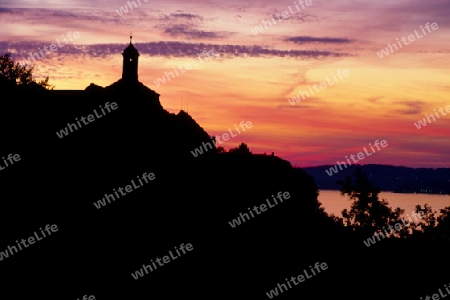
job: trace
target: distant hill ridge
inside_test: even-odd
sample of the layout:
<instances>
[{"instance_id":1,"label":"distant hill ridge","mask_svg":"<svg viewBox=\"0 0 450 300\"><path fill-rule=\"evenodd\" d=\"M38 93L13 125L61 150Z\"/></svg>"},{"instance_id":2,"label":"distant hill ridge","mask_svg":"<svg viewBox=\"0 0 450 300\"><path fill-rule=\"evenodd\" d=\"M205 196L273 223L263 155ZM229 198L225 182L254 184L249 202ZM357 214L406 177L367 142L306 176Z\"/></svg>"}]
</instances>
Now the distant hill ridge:
<instances>
[{"instance_id":1,"label":"distant hill ridge","mask_svg":"<svg viewBox=\"0 0 450 300\"><path fill-rule=\"evenodd\" d=\"M313 177L320 189L340 189L336 181L343 179L347 176L352 176L356 168L361 167L362 172L367 173L368 177L375 186L379 186L382 191L390 191L400 193L419 193L442 194L450 194L450 168L413 168L401 166L397 166L376 164L370 164L366 165L354 165L344 168L331 176L325 172L334 166L329 165L301 168Z\"/></svg>"}]
</instances>

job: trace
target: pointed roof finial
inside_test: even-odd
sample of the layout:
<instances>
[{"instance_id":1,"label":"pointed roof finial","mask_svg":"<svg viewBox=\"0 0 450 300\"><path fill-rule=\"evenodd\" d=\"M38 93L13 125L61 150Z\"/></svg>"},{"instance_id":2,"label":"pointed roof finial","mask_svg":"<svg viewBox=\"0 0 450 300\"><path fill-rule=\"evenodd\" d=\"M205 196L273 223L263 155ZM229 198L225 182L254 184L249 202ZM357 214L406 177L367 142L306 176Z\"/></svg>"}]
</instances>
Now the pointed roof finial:
<instances>
[{"instance_id":1,"label":"pointed roof finial","mask_svg":"<svg viewBox=\"0 0 450 300\"><path fill-rule=\"evenodd\" d=\"M132 32L130 30L130 45L132 42Z\"/></svg>"}]
</instances>

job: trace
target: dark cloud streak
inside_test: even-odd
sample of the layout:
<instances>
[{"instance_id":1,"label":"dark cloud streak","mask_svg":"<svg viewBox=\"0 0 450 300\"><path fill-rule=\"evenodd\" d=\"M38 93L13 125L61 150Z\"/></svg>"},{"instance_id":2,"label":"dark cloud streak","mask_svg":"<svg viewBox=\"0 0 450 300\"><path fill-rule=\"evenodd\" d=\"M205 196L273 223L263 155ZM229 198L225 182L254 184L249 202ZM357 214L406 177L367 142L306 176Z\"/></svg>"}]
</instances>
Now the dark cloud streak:
<instances>
[{"instance_id":1,"label":"dark cloud streak","mask_svg":"<svg viewBox=\"0 0 450 300\"><path fill-rule=\"evenodd\" d=\"M313 58L318 59L328 57L343 57L352 56L352 54L327 51L311 50L284 50L270 49L256 45L249 46L243 45L227 45L196 43L191 43L172 41L160 42L138 43L134 44L142 56L143 55L170 57L194 57L205 51L215 50L214 52L224 58L241 57L284 57L307 58ZM114 44L74 45L69 44L60 48L51 55L72 54L87 55L93 57L108 55L120 55L127 44ZM23 59L28 56L31 52L38 52L38 47L48 46L52 43L36 42L26 42L12 43L0 42L0 53L12 52L19 59Z\"/></svg>"},{"instance_id":2,"label":"dark cloud streak","mask_svg":"<svg viewBox=\"0 0 450 300\"><path fill-rule=\"evenodd\" d=\"M353 42L354 41L346 38L342 38L322 37L300 36L295 36L297 37L293 37L285 38L285 41L293 42L297 44L312 43L319 43L338 44L345 44Z\"/></svg>"}]
</instances>

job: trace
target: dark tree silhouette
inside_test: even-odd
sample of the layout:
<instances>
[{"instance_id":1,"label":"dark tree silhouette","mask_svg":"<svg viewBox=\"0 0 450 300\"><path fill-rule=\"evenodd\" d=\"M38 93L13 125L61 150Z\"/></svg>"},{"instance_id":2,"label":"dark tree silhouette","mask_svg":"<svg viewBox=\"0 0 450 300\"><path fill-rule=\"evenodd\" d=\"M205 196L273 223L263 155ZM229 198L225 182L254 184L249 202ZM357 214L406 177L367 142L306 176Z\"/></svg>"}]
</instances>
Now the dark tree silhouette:
<instances>
[{"instance_id":1,"label":"dark tree silhouette","mask_svg":"<svg viewBox=\"0 0 450 300\"><path fill-rule=\"evenodd\" d=\"M437 211L433 211L431 206L426 203L423 207L420 205L416 205L416 209L415 212L421 211L425 213L421 220L418 224L414 224L413 229L413 235L416 237L447 239L450 239L450 206L440 210L440 215L436 218Z\"/></svg>"},{"instance_id":2,"label":"dark tree silhouette","mask_svg":"<svg viewBox=\"0 0 450 300\"><path fill-rule=\"evenodd\" d=\"M438 224L436 229L441 238L447 239L450 240L450 206L448 206L443 209L439 210L441 214L437 217Z\"/></svg>"},{"instance_id":3,"label":"dark tree silhouette","mask_svg":"<svg viewBox=\"0 0 450 300\"><path fill-rule=\"evenodd\" d=\"M228 151L229 153L240 154L250 154L252 153L249 149L247 145L248 144L242 143L236 148L233 148Z\"/></svg>"},{"instance_id":4,"label":"dark tree silhouette","mask_svg":"<svg viewBox=\"0 0 450 300\"><path fill-rule=\"evenodd\" d=\"M425 214L424 215L419 223L414 225L414 233L423 235L430 236L436 227L437 223L437 219L435 216L436 211L433 212L432 207L427 204L426 203L423 207L420 205L416 205L415 213L421 211Z\"/></svg>"},{"instance_id":5,"label":"dark tree silhouette","mask_svg":"<svg viewBox=\"0 0 450 300\"><path fill-rule=\"evenodd\" d=\"M338 181L337 184L341 186L340 190L342 195L346 195L350 197L350 200L353 200L350 210L345 209L341 212L346 223L352 230L372 233L376 231L382 230L383 227L387 228L388 225L393 225L398 222L400 222L400 217L404 210L397 208L394 210L388 206L388 203L385 199L379 200L378 195L381 190L377 187L373 187L366 174L362 172L360 168L357 168L354 176L355 178L354 183L349 175L344 181Z\"/></svg>"},{"instance_id":6,"label":"dark tree silhouette","mask_svg":"<svg viewBox=\"0 0 450 300\"><path fill-rule=\"evenodd\" d=\"M220 154L222 153L226 153L226 151L224 147L220 146L218 147L217 148L217 153Z\"/></svg>"},{"instance_id":7,"label":"dark tree silhouette","mask_svg":"<svg viewBox=\"0 0 450 300\"><path fill-rule=\"evenodd\" d=\"M21 65L13 60L10 53L5 54L0 56L0 86L9 88L18 87L24 87L31 88L52 90L55 87L49 83L49 79L48 75L44 80L36 81L33 77L34 66L29 68L27 65Z\"/></svg>"}]
</instances>

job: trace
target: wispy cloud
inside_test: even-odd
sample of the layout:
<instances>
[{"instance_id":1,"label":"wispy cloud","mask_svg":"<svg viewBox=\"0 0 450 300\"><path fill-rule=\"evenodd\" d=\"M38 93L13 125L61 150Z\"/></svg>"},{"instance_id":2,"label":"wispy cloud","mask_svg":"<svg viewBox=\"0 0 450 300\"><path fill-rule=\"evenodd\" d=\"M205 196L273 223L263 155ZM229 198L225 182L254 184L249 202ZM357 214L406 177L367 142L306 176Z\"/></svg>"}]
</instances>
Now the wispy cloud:
<instances>
[{"instance_id":1,"label":"wispy cloud","mask_svg":"<svg viewBox=\"0 0 450 300\"><path fill-rule=\"evenodd\" d=\"M163 31L173 37L184 37L200 39L215 39L224 37L231 34L232 33L222 33L210 31L206 31L193 29L189 25L185 24L180 24L178 25L174 25L167 28Z\"/></svg>"},{"instance_id":2,"label":"wispy cloud","mask_svg":"<svg viewBox=\"0 0 450 300\"><path fill-rule=\"evenodd\" d=\"M393 104L397 104L405 106L406 108L396 110L395 112L404 115L409 115L422 114L422 111L425 104L425 102L421 101L408 101L404 100L406 101L397 101L393 102Z\"/></svg>"}]
</instances>

